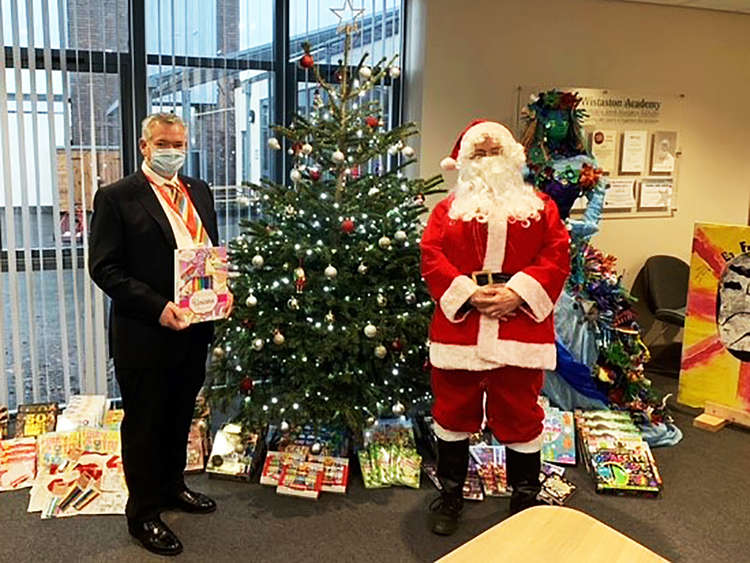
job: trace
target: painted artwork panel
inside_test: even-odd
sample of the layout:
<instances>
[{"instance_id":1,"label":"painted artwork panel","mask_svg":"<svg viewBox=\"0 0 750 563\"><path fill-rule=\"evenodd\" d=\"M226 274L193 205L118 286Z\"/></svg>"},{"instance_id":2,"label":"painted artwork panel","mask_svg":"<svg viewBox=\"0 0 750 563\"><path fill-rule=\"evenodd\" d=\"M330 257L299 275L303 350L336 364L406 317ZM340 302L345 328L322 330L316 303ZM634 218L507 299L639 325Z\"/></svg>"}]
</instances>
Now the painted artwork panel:
<instances>
[{"instance_id":1,"label":"painted artwork panel","mask_svg":"<svg viewBox=\"0 0 750 563\"><path fill-rule=\"evenodd\" d=\"M682 403L695 407L703 407L707 401L750 412L750 227L745 226L697 223L694 231L678 399Z\"/></svg>"}]
</instances>

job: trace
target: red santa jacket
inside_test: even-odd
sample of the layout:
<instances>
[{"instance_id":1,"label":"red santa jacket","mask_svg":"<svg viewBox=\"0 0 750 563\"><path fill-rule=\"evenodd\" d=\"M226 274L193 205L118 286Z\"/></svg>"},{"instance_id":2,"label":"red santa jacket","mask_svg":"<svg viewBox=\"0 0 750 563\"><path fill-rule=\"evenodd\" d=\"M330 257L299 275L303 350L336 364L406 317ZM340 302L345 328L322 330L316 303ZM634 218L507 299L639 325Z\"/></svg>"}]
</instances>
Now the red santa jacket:
<instances>
[{"instance_id":1,"label":"red santa jacket","mask_svg":"<svg viewBox=\"0 0 750 563\"><path fill-rule=\"evenodd\" d=\"M481 223L474 221L451 220L448 215L453 196L444 199L433 210L422 238L422 273L432 297L438 302L430 329L430 359L433 366L444 369L485 370L507 365L529 368L555 369L556 357L553 310L569 272L569 235L561 220L555 203L545 195L539 194L545 203L540 219L525 225L521 222L504 220ZM503 322L480 314L474 309L457 317L459 310L478 287L471 277L472 272L483 270L506 273L512 276L506 284L524 300L523 313Z\"/></svg>"}]
</instances>

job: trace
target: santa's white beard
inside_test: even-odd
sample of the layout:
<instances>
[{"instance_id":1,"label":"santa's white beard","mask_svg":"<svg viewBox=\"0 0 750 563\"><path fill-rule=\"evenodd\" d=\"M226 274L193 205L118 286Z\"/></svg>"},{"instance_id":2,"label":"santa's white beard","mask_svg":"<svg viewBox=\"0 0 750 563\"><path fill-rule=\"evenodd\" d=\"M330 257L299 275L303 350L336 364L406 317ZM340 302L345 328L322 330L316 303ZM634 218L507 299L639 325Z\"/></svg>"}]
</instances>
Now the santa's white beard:
<instances>
[{"instance_id":1,"label":"santa's white beard","mask_svg":"<svg viewBox=\"0 0 750 563\"><path fill-rule=\"evenodd\" d=\"M461 164L457 183L453 191L454 197L449 214L450 219L458 220L486 222L494 218L507 218L512 221L529 221L539 219L544 203L537 195L532 186L524 182L519 165L503 156L493 156L473 160L467 159Z\"/></svg>"}]
</instances>

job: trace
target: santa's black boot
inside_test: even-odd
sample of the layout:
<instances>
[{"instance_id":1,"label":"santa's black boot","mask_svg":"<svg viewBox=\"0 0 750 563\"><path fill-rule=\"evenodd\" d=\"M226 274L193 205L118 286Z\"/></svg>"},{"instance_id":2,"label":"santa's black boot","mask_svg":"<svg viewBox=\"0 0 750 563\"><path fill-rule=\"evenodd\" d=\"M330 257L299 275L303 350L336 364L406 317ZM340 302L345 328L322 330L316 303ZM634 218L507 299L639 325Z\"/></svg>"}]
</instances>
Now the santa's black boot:
<instances>
[{"instance_id":1,"label":"santa's black boot","mask_svg":"<svg viewBox=\"0 0 750 563\"><path fill-rule=\"evenodd\" d=\"M541 466L541 452L521 453L506 447L507 473L508 484L512 487L512 494L510 502L510 515L515 514L527 508L541 504L536 498L541 489L539 477Z\"/></svg>"},{"instance_id":2,"label":"santa's black boot","mask_svg":"<svg viewBox=\"0 0 750 563\"><path fill-rule=\"evenodd\" d=\"M463 488L467 473L469 454L469 440L453 441L445 441L438 438L438 463L437 470L438 478L443 488L440 497L436 498L430 505L431 515L431 529L433 533L440 535L451 535L456 531L463 506Z\"/></svg>"}]
</instances>

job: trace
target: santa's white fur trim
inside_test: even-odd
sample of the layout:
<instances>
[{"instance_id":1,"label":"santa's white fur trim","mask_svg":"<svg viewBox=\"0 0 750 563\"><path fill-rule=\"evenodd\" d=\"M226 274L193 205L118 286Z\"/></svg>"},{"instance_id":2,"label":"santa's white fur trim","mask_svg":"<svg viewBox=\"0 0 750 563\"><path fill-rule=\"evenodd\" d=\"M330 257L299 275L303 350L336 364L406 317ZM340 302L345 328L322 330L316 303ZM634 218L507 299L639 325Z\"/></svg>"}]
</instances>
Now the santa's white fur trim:
<instances>
[{"instance_id":1,"label":"santa's white fur trim","mask_svg":"<svg viewBox=\"0 0 750 563\"><path fill-rule=\"evenodd\" d=\"M458 323L464 320L470 311L463 315L459 318L455 318L458 311L474 293L478 289L478 285L468 276L461 275L456 277L440 299L440 306L444 314L449 321L454 323Z\"/></svg>"},{"instance_id":2,"label":"santa's white fur trim","mask_svg":"<svg viewBox=\"0 0 750 563\"><path fill-rule=\"evenodd\" d=\"M440 425L437 421L433 421L433 431L437 437L444 441L455 442L464 440L468 439L472 434L468 432L462 432L449 430Z\"/></svg>"},{"instance_id":3,"label":"santa's white fur trim","mask_svg":"<svg viewBox=\"0 0 750 563\"><path fill-rule=\"evenodd\" d=\"M503 216L499 216L488 221L488 231L486 248L483 263L483 269L494 272L501 272L504 261L508 226L507 217Z\"/></svg>"},{"instance_id":4,"label":"santa's white fur trim","mask_svg":"<svg viewBox=\"0 0 750 563\"><path fill-rule=\"evenodd\" d=\"M440 162L440 166L442 170L448 171L457 170L457 163L455 159L449 156L445 158Z\"/></svg>"},{"instance_id":5,"label":"santa's white fur trim","mask_svg":"<svg viewBox=\"0 0 750 563\"><path fill-rule=\"evenodd\" d=\"M543 433L541 433L535 438L527 442L519 443L509 443L505 444L505 447L520 453L528 453L526 454L536 453L540 451L542 446L543 440Z\"/></svg>"},{"instance_id":6,"label":"santa's white fur trim","mask_svg":"<svg viewBox=\"0 0 750 563\"><path fill-rule=\"evenodd\" d=\"M525 302L531 314L531 318L540 323L551 314L554 308L554 304L544 288L535 278L521 271L514 274L508 282L507 286L521 297Z\"/></svg>"},{"instance_id":7,"label":"santa's white fur trim","mask_svg":"<svg viewBox=\"0 0 750 563\"><path fill-rule=\"evenodd\" d=\"M541 369L554 370L556 366L556 348L554 343L540 344L498 339L495 332L495 342L491 350L480 350L479 345L461 345L440 343L432 341L430 345L430 362L433 366L441 369L479 371L494 369L505 366L513 366L532 369Z\"/></svg>"}]
</instances>

